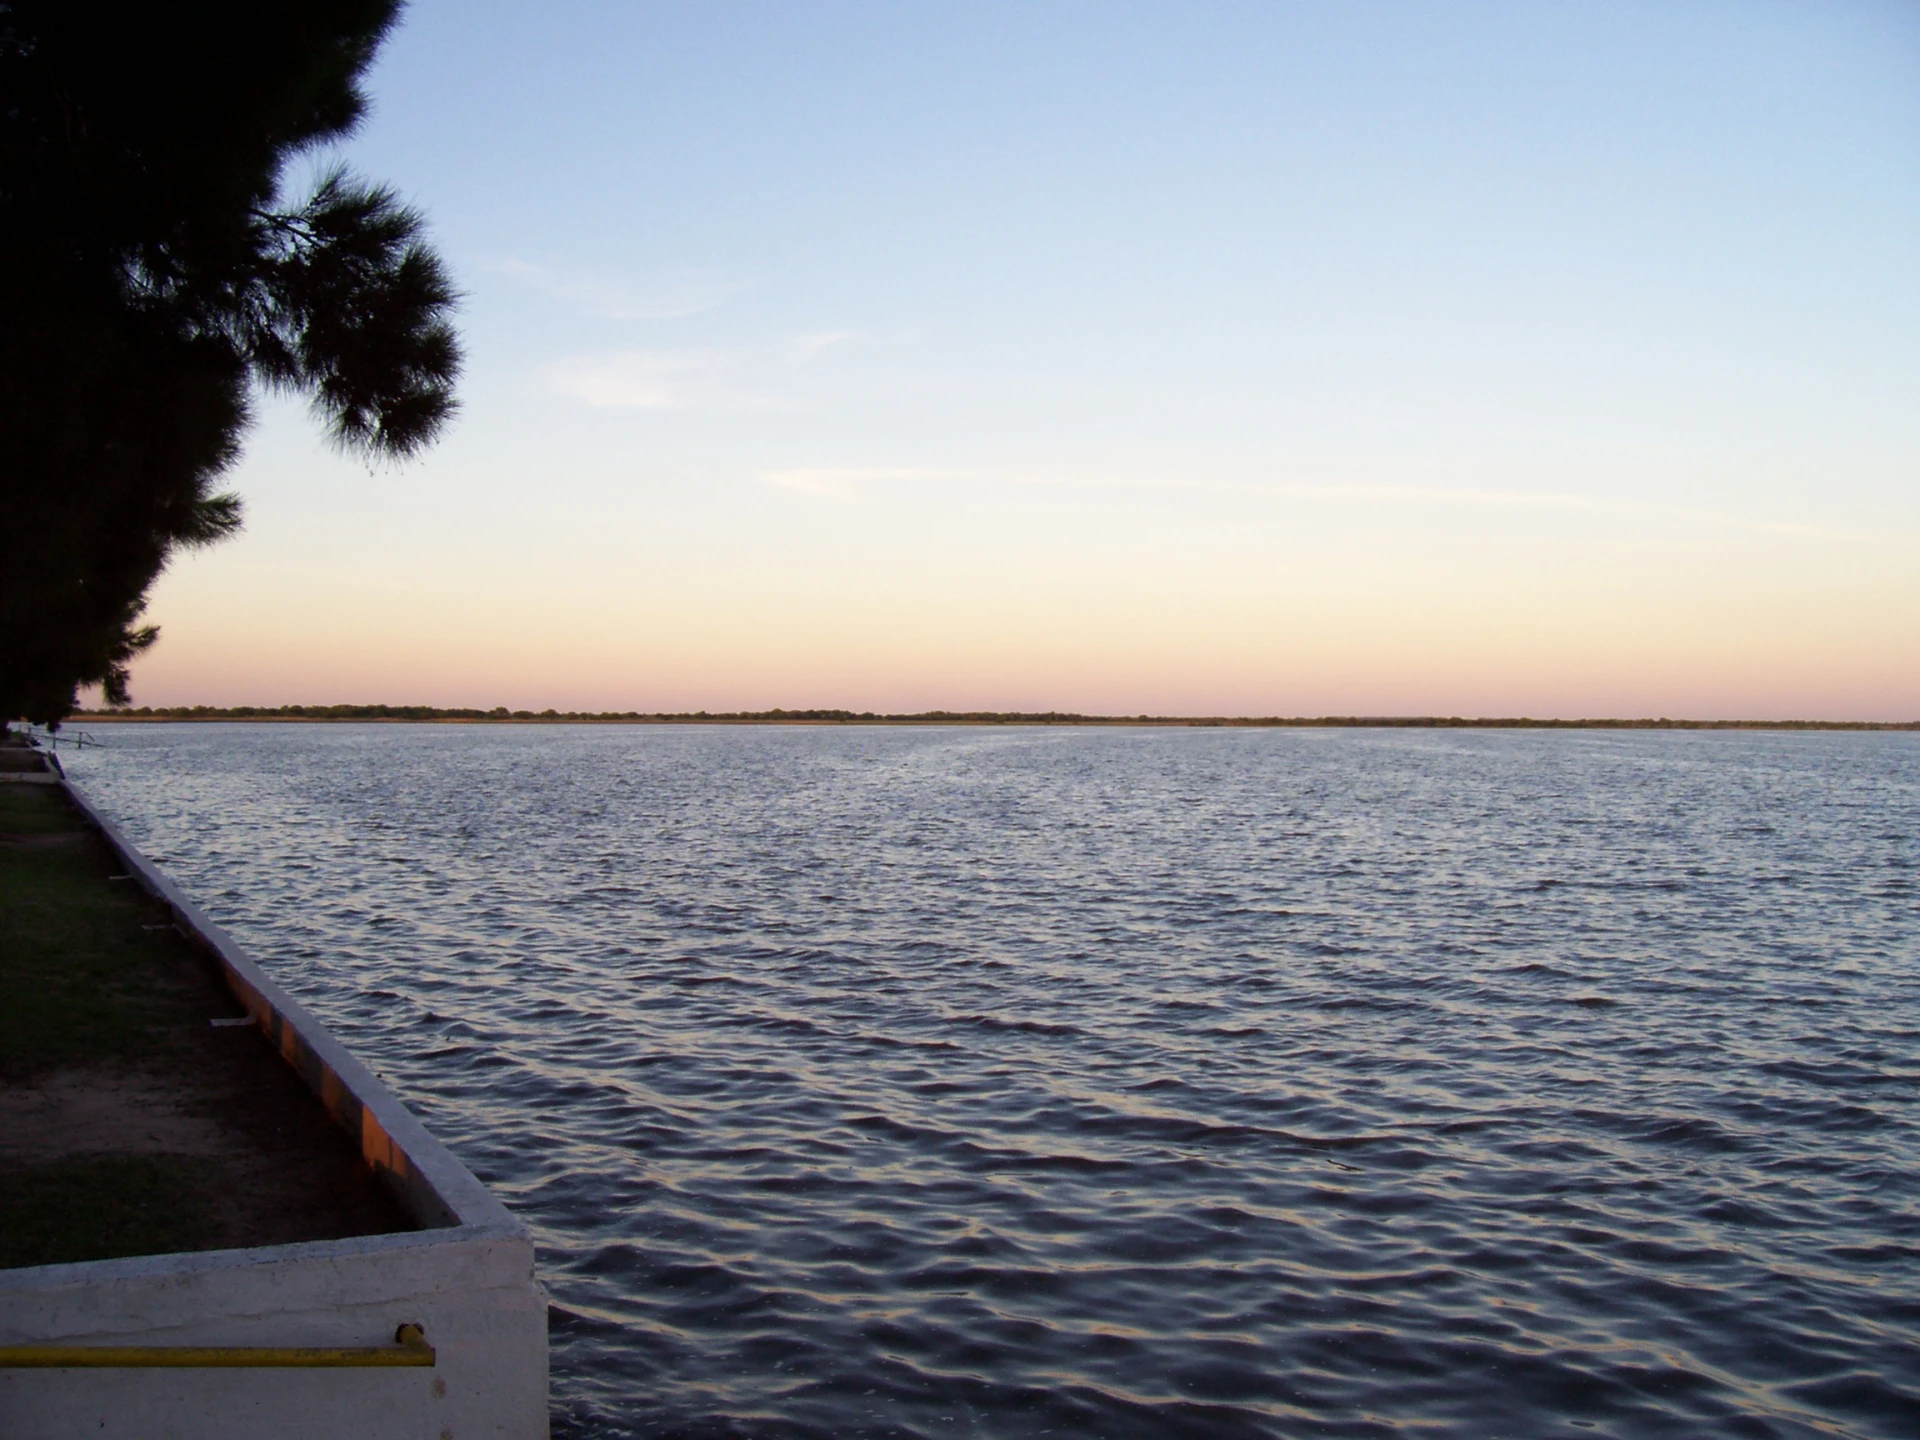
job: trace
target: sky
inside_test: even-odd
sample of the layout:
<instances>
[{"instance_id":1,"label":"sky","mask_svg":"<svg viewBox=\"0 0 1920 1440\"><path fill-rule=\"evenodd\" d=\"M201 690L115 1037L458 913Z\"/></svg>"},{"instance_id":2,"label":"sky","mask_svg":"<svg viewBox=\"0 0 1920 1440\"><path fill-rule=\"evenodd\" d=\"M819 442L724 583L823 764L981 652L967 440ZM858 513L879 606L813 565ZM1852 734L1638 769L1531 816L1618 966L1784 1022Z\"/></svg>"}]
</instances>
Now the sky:
<instances>
[{"instance_id":1,"label":"sky","mask_svg":"<svg viewBox=\"0 0 1920 1440\"><path fill-rule=\"evenodd\" d=\"M1094 713L1920 718L1920 7L1907 3L1457 3L514 4L416 0L371 73L372 116L352 141L303 167L342 160L418 205L463 291L461 416L423 460L376 467L333 450L298 401L265 399L231 482L248 505L241 538L176 560L151 597L163 639L134 670L136 704L397 703L658 711L780 708L1066 710Z\"/></svg>"}]
</instances>

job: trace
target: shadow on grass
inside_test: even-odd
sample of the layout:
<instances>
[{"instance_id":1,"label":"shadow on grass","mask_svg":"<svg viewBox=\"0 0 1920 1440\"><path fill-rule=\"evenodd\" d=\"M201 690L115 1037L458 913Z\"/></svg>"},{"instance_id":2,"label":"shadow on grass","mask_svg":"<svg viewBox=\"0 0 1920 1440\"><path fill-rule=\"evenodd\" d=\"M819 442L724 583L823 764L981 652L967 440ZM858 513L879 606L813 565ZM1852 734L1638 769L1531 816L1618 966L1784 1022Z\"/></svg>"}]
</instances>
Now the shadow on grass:
<instances>
[{"instance_id":1,"label":"shadow on grass","mask_svg":"<svg viewBox=\"0 0 1920 1440\"><path fill-rule=\"evenodd\" d=\"M0 1269L21 1265L67 1263L203 1249L217 1242L220 1227L217 1183L204 1161L180 1155L82 1157L0 1171Z\"/></svg>"}]
</instances>

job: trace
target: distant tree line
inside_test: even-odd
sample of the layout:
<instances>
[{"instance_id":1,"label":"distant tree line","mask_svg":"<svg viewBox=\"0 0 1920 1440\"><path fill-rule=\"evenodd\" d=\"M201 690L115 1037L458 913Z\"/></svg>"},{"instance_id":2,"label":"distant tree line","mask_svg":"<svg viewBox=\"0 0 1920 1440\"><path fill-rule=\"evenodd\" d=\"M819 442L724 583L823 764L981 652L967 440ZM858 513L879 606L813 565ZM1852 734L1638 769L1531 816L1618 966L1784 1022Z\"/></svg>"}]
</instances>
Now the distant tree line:
<instances>
[{"instance_id":1,"label":"distant tree line","mask_svg":"<svg viewBox=\"0 0 1920 1440\"><path fill-rule=\"evenodd\" d=\"M1595 729L1877 731L1920 731L1920 722L1863 722L1791 720L1578 719L1352 716L1280 717L1105 716L1060 712L950 712L884 713L818 709L718 712L542 711L375 704L331 705L138 707L79 712L89 719L344 721L426 721L566 723L654 723L916 725L928 724L1278 728Z\"/></svg>"},{"instance_id":2,"label":"distant tree line","mask_svg":"<svg viewBox=\"0 0 1920 1440\"><path fill-rule=\"evenodd\" d=\"M137 4L111 0L0 0L0 719L55 724L74 708L79 687L100 684L110 704L128 699L129 664L158 634L142 617L149 587L175 553L231 536L241 525L241 501L217 484L238 458L255 387L303 395L337 444L366 458L404 458L429 443L451 413L460 352L448 319L456 296L439 258L423 243L421 220L388 190L332 168L301 195L284 193L287 165L351 133L367 109L360 81L398 14L398 0L210 0Z\"/></svg>"}]
</instances>

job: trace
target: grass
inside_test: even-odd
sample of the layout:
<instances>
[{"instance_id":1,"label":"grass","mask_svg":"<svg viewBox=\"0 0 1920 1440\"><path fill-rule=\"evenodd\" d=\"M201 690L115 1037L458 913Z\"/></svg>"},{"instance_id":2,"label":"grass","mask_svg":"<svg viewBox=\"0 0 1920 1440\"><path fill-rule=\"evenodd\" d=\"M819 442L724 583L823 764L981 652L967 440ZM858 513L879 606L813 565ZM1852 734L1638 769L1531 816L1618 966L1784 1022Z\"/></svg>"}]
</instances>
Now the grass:
<instances>
[{"instance_id":1,"label":"grass","mask_svg":"<svg viewBox=\"0 0 1920 1440\"><path fill-rule=\"evenodd\" d=\"M55 786L7 784L0 787L0 837L28 837L59 833L78 833L86 828L77 813L61 798Z\"/></svg>"},{"instance_id":2,"label":"grass","mask_svg":"<svg viewBox=\"0 0 1920 1440\"><path fill-rule=\"evenodd\" d=\"M170 930L147 930L165 922L165 913L131 882L108 881L120 868L100 838L54 787L8 787L0 791L0 1081L20 1083L59 1067L143 1059L166 1047L173 1028L201 1019L195 997L175 980L169 952L181 942Z\"/></svg>"},{"instance_id":3,"label":"grass","mask_svg":"<svg viewBox=\"0 0 1920 1440\"><path fill-rule=\"evenodd\" d=\"M0 786L0 1268L336 1238L411 1229L414 1224L365 1163L355 1137L342 1132L269 1043L250 1027L211 1029L209 1018L231 1018L239 1008L210 955L174 929L168 910L123 874L120 858L57 786ZM139 1117L148 1111L182 1123L165 1141ZM14 1136L6 1121L16 1104L24 1127Z\"/></svg>"},{"instance_id":4,"label":"grass","mask_svg":"<svg viewBox=\"0 0 1920 1440\"><path fill-rule=\"evenodd\" d=\"M60 1068L127 1065L156 1057L200 1010L166 961L177 935L143 928L161 922L164 913L130 882L109 881L121 868L101 839L54 787L0 786L0 1083L22 1084ZM73 1262L205 1247L217 1237L217 1191L205 1162L165 1154L80 1156L46 1163L0 1165L0 1267Z\"/></svg>"},{"instance_id":5,"label":"grass","mask_svg":"<svg viewBox=\"0 0 1920 1440\"><path fill-rule=\"evenodd\" d=\"M218 1241L218 1183L206 1163L180 1155L85 1157L0 1171L0 1267L69 1263L200 1249Z\"/></svg>"}]
</instances>

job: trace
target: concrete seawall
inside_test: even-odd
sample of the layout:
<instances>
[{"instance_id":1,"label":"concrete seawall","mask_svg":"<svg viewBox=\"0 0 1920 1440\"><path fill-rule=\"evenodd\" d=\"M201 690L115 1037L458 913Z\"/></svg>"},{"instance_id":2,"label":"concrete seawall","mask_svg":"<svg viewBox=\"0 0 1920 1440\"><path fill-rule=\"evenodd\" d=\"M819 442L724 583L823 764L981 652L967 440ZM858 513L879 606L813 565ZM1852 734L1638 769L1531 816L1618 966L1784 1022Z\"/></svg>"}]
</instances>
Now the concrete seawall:
<instances>
[{"instance_id":1,"label":"concrete seawall","mask_svg":"<svg viewBox=\"0 0 1920 1440\"><path fill-rule=\"evenodd\" d=\"M210 954L252 1019L314 1092L422 1229L347 1239L0 1270L0 1434L12 1440L89 1436L333 1440L337 1437L529 1440L547 1435L546 1299L534 1277L534 1250L526 1229L332 1036L63 779L58 781L144 889L169 909L178 928ZM314 1365L280 1353L295 1347L342 1348L374 1359ZM430 1353L393 1358L400 1326L419 1325ZM80 1348L139 1347L137 1363L100 1365Z\"/></svg>"}]
</instances>

